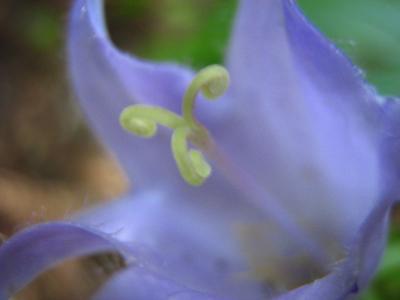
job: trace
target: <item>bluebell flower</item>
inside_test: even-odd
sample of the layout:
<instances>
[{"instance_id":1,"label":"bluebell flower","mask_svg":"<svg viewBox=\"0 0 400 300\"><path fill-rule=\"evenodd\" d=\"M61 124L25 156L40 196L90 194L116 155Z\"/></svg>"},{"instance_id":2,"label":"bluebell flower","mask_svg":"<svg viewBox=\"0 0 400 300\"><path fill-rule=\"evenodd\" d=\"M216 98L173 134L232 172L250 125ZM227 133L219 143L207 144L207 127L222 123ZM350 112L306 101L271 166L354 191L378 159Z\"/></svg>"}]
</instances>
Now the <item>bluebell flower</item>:
<instances>
[{"instance_id":1,"label":"bluebell flower","mask_svg":"<svg viewBox=\"0 0 400 300\"><path fill-rule=\"evenodd\" d=\"M121 199L77 216L73 220L37 225L18 233L0 248L0 299L6 299L22 288L40 273L68 258L113 251L122 254L127 266L111 278L95 295L94 299L347 299L365 288L374 273L384 248L390 206L399 195L400 110L396 101L381 97L364 80L361 72L305 18L293 0L241 0L226 59L226 69L216 66L205 68L197 76L188 68L171 64L151 63L121 52L114 47L106 31L101 0L76 0L71 13L68 49L71 78L82 108L96 133L116 157L133 183L133 190ZM218 101L206 100L216 96Z\"/></svg>"}]
</instances>

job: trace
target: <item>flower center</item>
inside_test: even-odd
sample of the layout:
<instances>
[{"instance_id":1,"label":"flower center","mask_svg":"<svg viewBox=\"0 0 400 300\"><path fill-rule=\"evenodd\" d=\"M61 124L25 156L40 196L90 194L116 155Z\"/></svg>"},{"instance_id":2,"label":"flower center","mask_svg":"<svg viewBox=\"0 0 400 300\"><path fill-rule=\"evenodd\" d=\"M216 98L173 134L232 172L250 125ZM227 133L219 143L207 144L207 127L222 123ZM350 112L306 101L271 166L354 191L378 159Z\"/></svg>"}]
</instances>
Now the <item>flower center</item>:
<instances>
[{"instance_id":1,"label":"flower center","mask_svg":"<svg viewBox=\"0 0 400 300\"><path fill-rule=\"evenodd\" d=\"M207 99L213 100L223 95L229 84L229 75L226 69L218 65L211 65L201 70L192 81L185 93L182 104L182 116L158 106L143 105L139 104L126 107L122 112L120 116L120 123L123 128L129 132L141 137L148 138L153 137L157 132L157 126L161 125L173 130L171 141L171 149L179 171L184 180L191 185L198 186L202 185L207 178L211 175L211 167L205 159L201 151L190 149L188 145L189 142L199 149L206 150L210 147L211 143L209 132L194 116L195 100L200 90Z\"/></svg>"},{"instance_id":2,"label":"flower center","mask_svg":"<svg viewBox=\"0 0 400 300\"><path fill-rule=\"evenodd\" d=\"M230 184L241 194L243 199L279 227L288 235L299 248L298 252L303 253L310 258L314 265L319 266L322 274L330 264L326 263L331 261L326 252L324 247L299 225L295 218L272 196L258 180L246 172L231 159L230 155L217 146L206 128L194 117L195 101L199 92L202 92L206 99L212 100L222 96L229 86L229 75L226 69L217 65L211 65L201 70L191 82L184 95L182 103L182 116L162 107L138 104L125 107L120 116L120 124L127 131L143 138L153 137L157 132L158 125L172 129L171 148L174 159L181 175L188 184L195 186L201 186L211 174L212 170L203 153L212 158L217 168L225 177ZM252 267L257 275L271 279L265 270L263 262L271 260L259 259L258 251L264 247L258 248L258 236L254 241L246 239L244 242L251 262L255 262L256 267ZM198 149L190 149L189 144ZM254 244L257 251L253 249Z\"/></svg>"}]
</instances>

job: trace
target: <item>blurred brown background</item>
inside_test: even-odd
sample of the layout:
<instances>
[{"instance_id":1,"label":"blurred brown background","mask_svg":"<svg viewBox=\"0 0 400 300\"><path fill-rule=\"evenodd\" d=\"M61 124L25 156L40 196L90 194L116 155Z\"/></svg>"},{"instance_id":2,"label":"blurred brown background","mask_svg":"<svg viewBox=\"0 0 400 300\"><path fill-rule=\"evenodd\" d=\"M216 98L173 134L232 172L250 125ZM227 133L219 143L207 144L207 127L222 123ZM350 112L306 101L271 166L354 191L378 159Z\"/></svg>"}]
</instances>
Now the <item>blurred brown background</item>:
<instances>
[{"instance_id":1,"label":"blurred brown background","mask_svg":"<svg viewBox=\"0 0 400 300\"><path fill-rule=\"evenodd\" d=\"M116 164L101 148L88 130L80 113L73 100L73 95L69 87L65 67L64 42L65 24L70 1L4 1L0 2L0 206L0 233L5 237L26 226L38 222L65 218L75 211L119 195L126 189L126 180ZM85 264L69 263L64 269L60 268L36 281L32 286L21 294L21 299L84 299L94 283L82 279L94 276L82 276L84 270L94 270L89 260L90 269Z\"/></svg>"}]
</instances>

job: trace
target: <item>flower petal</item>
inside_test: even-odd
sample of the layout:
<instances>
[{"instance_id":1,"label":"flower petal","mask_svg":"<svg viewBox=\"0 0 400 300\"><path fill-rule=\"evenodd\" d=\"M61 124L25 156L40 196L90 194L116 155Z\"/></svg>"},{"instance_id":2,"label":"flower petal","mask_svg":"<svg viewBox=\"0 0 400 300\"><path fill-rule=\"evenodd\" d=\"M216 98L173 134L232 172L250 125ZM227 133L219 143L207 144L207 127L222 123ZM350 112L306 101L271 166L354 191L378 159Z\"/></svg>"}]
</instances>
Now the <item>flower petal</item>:
<instances>
[{"instance_id":1,"label":"flower petal","mask_svg":"<svg viewBox=\"0 0 400 300\"><path fill-rule=\"evenodd\" d=\"M375 90L367 85L365 81L361 70L354 66L348 58L332 43L319 32L306 18L297 5L295 0L284 0L284 16L288 42L293 56L293 61L301 70L301 76L306 77L309 82L313 84L313 88L320 90L326 95L333 94L333 97L325 99L321 97L320 101L332 101L332 105L338 105L342 102L350 113L356 113L365 117L378 109L378 105L377 101L379 98Z\"/></svg>"},{"instance_id":2,"label":"flower petal","mask_svg":"<svg viewBox=\"0 0 400 300\"><path fill-rule=\"evenodd\" d=\"M233 33L227 61L232 78L232 85L236 93L242 93L247 96L262 94L264 99L257 103L252 97L248 98L246 104L263 105L278 105L283 106L287 103L297 106L296 102L302 102L297 93L299 88L298 81L305 77L315 88L320 89L327 93L333 93L340 96L323 99L317 101L332 101L334 106L341 101L361 109L367 114L369 109L377 109L375 101L376 93L365 84L361 71L351 64L348 58L327 39L307 20L298 7L295 0L243 0L240 6ZM296 68L300 66L302 68L300 77Z\"/></svg>"},{"instance_id":3,"label":"flower petal","mask_svg":"<svg viewBox=\"0 0 400 300\"><path fill-rule=\"evenodd\" d=\"M381 158L379 153L380 125L377 118L378 104L375 92L365 85L357 69L305 19L292 0L249 0L241 2L227 63L232 76L232 90L230 96L236 112L230 124L214 133L217 143L223 148L229 159L237 165L238 173L244 174L273 197L310 232L320 238L327 236L343 245L351 241L359 226L382 195L381 176ZM265 197L265 206L269 202Z\"/></svg>"},{"instance_id":4,"label":"flower petal","mask_svg":"<svg viewBox=\"0 0 400 300\"><path fill-rule=\"evenodd\" d=\"M121 252L125 247L118 242L103 234L94 230L74 224L73 223L50 223L33 226L17 234L3 244L0 248L0 299L7 299L26 285L42 272L67 259L100 252L117 251Z\"/></svg>"},{"instance_id":5,"label":"flower petal","mask_svg":"<svg viewBox=\"0 0 400 300\"><path fill-rule=\"evenodd\" d=\"M361 226L349 250L349 253L345 260L339 263L329 275L312 283L306 285L293 290L277 298L277 300L322 299L330 300L345 299L350 299L367 285L372 276L376 270L385 246L388 221L388 214L392 201L380 201L370 213Z\"/></svg>"},{"instance_id":6,"label":"flower petal","mask_svg":"<svg viewBox=\"0 0 400 300\"><path fill-rule=\"evenodd\" d=\"M219 210L207 210L199 205L194 205L202 199L187 199L188 203L173 201L169 200L176 196L165 191L137 192L135 197L128 197L86 213L78 217L79 221L104 232L112 233L114 237L128 244L141 245L146 248L149 256L147 269L153 269L159 276L167 278L191 290L205 291L211 294L223 295L240 299L262 299L265 291L261 284L245 276L249 269L235 238L234 225L241 220L230 215L229 209L225 208L226 212Z\"/></svg>"},{"instance_id":7,"label":"flower petal","mask_svg":"<svg viewBox=\"0 0 400 300\"><path fill-rule=\"evenodd\" d=\"M385 124L383 132L383 156L385 159L387 169L389 170L386 180L388 183L389 191L395 200L400 201L400 128L400 99L392 98L387 98L382 107L383 123Z\"/></svg>"},{"instance_id":8,"label":"flower petal","mask_svg":"<svg viewBox=\"0 0 400 300\"><path fill-rule=\"evenodd\" d=\"M129 300L133 299L138 300L145 300L149 299L156 300L164 300L193 299L211 300L216 299L202 293L191 290L167 278L164 278L145 269L135 267L131 267L115 275L97 294L94 298L96 300L106 300L110 299L119 300ZM180 298L183 294L187 298Z\"/></svg>"}]
</instances>

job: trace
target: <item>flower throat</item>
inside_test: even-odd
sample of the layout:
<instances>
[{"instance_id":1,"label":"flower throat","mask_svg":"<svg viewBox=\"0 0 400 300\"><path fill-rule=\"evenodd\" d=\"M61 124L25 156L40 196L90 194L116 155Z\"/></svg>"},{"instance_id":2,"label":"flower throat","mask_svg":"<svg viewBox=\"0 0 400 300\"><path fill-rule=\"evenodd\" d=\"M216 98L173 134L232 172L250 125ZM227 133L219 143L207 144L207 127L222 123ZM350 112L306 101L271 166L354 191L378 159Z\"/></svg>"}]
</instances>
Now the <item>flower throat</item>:
<instances>
[{"instance_id":1,"label":"flower throat","mask_svg":"<svg viewBox=\"0 0 400 300\"><path fill-rule=\"evenodd\" d=\"M212 171L202 152L206 153L217 162L218 169L225 175L227 179L242 195L245 200L269 219L279 226L299 247L299 252L310 258L315 266L324 274L332 259L323 246L316 240L297 222L295 217L282 206L257 179L245 172L232 161L227 154L215 145L207 129L194 118L195 101L198 93L202 92L207 99L213 100L223 95L229 86L229 75L226 69L218 65L212 65L203 69L198 73L190 84L183 97L182 110L182 116L158 106L143 105L139 104L126 107L120 115L120 123L125 130L139 136L146 138L153 137L157 132L158 124L173 130L171 141L171 149L179 171L184 180L189 184L195 186L201 186L210 175ZM258 272L257 268L266 264L256 260L256 267L254 271ZM202 151L188 148L189 143ZM251 246L253 242L244 242L245 246ZM250 255L250 261L257 256Z\"/></svg>"},{"instance_id":2,"label":"flower throat","mask_svg":"<svg viewBox=\"0 0 400 300\"><path fill-rule=\"evenodd\" d=\"M151 138L156 134L158 125L161 125L171 129L173 132L171 140L171 149L179 171L184 180L191 185L196 186L202 185L207 178L211 175L212 168L205 159L201 151L189 149L188 144L189 142L196 147L205 151L211 146L211 140L207 129L194 118L195 100L200 90L207 99L213 100L223 95L227 89L229 84L229 75L226 69L218 65L211 65L201 70L195 77L190 84L184 95L182 105L182 116L158 106L143 105L139 104L126 107L122 112L120 116L120 124L127 131L144 138Z\"/></svg>"}]
</instances>

